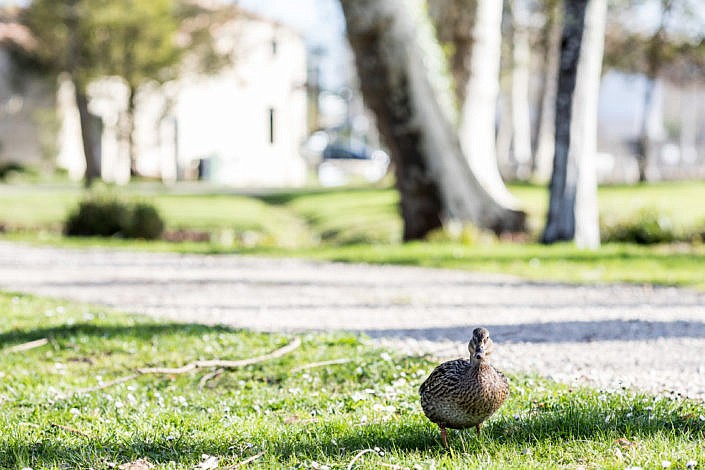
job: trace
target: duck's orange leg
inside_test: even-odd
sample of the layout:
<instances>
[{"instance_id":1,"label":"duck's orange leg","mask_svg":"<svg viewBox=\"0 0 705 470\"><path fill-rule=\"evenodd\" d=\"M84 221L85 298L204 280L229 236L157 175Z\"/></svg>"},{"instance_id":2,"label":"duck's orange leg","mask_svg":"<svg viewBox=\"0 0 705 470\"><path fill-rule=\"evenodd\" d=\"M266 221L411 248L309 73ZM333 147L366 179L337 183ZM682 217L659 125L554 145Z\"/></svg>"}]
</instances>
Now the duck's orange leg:
<instances>
[{"instance_id":1,"label":"duck's orange leg","mask_svg":"<svg viewBox=\"0 0 705 470\"><path fill-rule=\"evenodd\" d=\"M441 426L440 427L442 440L445 448L448 448L447 437L447 435L445 427Z\"/></svg>"}]
</instances>

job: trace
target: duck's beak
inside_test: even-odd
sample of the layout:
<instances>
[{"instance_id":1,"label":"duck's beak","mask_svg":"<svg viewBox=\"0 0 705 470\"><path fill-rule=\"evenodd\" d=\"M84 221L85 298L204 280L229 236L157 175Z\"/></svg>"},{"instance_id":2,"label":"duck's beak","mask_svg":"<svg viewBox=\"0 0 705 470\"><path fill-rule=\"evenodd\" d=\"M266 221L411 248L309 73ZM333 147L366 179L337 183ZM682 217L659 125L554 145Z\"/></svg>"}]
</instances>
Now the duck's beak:
<instances>
[{"instance_id":1,"label":"duck's beak","mask_svg":"<svg viewBox=\"0 0 705 470\"><path fill-rule=\"evenodd\" d=\"M474 356L476 360L480 360L485 358L486 352L484 347L482 346L477 346L475 350Z\"/></svg>"}]
</instances>

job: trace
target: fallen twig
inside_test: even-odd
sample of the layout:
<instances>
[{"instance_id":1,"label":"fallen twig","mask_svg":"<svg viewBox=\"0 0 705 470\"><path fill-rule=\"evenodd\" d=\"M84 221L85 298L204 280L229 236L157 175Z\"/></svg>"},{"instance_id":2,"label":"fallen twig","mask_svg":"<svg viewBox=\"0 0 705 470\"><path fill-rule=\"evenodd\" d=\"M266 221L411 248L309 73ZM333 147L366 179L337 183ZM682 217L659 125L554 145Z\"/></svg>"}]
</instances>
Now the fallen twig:
<instances>
[{"instance_id":1,"label":"fallen twig","mask_svg":"<svg viewBox=\"0 0 705 470\"><path fill-rule=\"evenodd\" d=\"M266 453L263 451L259 453L244 460L243 461L233 465L232 466L224 467L224 470L230 470L234 469L239 468L252 462L258 459L264 455Z\"/></svg>"},{"instance_id":2,"label":"fallen twig","mask_svg":"<svg viewBox=\"0 0 705 470\"><path fill-rule=\"evenodd\" d=\"M290 372L292 373L314 368L319 367L330 365L334 365L348 363L352 361L351 359L334 359L336 360L331 360L306 364L292 368Z\"/></svg>"},{"instance_id":3,"label":"fallen twig","mask_svg":"<svg viewBox=\"0 0 705 470\"><path fill-rule=\"evenodd\" d=\"M5 353L12 353L25 351L43 346L49 343L47 338L42 338L40 339L24 343L10 347L5 349Z\"/></svg>"},{"instance_id":4,"label":"fallen twig","mask_svg":"<svg viewBox=\"0 0 705 470\"><path fill-rule=\"evenodd\" d=\"M134 374L120 378L92 387L77 390L74 394L84 394L89 393L111 387L134 379L140 376L140 374Z\"/></svg>"},{"instance_id":5,"label":"fallen twig","mask_svg":"<svg viewBox=\"0 0 705 470\"><path fill-rule=\"evenodd\" d=\"M67 426L52 422L49 424L53 427L58 428L63 430L89 439L93 439L93 437L77 429Z\"/></svg>"},{"instance_id":6,"label":"fallen twig","mask_svg":"<svg viewBox=\"0 0 705 470\"><path fill-rule=\"evenodd\" d=\"M369 448L361 451L356 454L350 462L347 468L349 470L351 470L356 461L363 455L370 452L379 453L379 449L377 448Z\"/></svg>"},{"instance_id":7,"label":"fallen twig","mask_svg":"<svg viewBox=\"0 0 705 470\"><path fill-rule=\"evenodd\" d=\"M198 368L218 367L223 368L238 368L272 359L278 358L289 353L298 348L301 344L301 339L297 337L290 343L285 346L270 353L250 358L239 360L207 360L195 361L178 368L141 368L136 370L141 374L182 374Z\"/></svg>"},{"instance_id":8,"label":"fallen twig","mask_svg":"<svg viewBox=\"0 0 705 470\"><path fill-rule=\"evenodd\" d=\"M137 373L124 377L93 387L82 389L75 392L76 394L87 393L100 390L132 380L142 375L153 374L164 374L177 375L201 368L218 367L223 369L244 367L245 366L281 357L289 353L298 348L301 344L301 339L297 337L288 344L278 349L266 354L250 358L238 360L204 360L192 362L177 368L162 368L158 367L148 368L138 368Z\"/></svg>"},{"instance_id":9,"label":"fallen twig","mask_svg":"<svg viewBox=\"0 0 705 470\"><path fill-rule=\"evenodd\" d=\"M203 388L209 380L210 380L219 376L224 372L224 368L220 368L210 373L206 374L200 379L199 384L199 390Z\"/></svg>"}]
</instances>

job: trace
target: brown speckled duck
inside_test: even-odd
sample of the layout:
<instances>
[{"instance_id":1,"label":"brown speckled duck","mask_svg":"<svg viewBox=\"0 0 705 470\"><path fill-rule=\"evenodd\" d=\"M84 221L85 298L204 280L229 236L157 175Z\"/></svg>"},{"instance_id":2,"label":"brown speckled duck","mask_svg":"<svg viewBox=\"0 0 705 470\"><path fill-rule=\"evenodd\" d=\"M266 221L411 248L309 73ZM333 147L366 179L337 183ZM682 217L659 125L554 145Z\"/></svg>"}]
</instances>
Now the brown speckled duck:
<instances>
[{"instance_id":1,"label":"brown speckled duck","mask_svg":"<svg viewBox=\"0 0 705 470\"><path fill-rule=\"evenodd\" d=\"M472 360L458 359L443 363L434 370L419 388L422 408L426 416L440 427L443 444L447 448L446 428L462 429L474 426L479 434L483 422L499 409L509 394L508 381L504 374L493 367L488 360L493 344L486 328L476 328L468 346Z\"/></svg>"}]
</instances>

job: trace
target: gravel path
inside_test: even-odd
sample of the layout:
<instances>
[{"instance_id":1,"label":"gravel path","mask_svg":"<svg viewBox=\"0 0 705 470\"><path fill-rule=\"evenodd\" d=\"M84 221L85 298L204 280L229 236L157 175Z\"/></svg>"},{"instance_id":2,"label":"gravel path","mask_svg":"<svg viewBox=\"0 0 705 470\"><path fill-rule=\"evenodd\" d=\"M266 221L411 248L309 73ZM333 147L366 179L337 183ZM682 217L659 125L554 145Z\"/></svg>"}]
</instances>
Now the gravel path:
<instances>
[{"instance_id":1,"label":"gravel path","mask_svg":"<svg viewBox=\"0 0 705 470\"><path fill-rule=\"evenodd\" d=\"M512 277L447 270L384 266L354 265L256 257L182 255L100 250L66 250L0 242L0 288L100 304L182 322L218 323L266 331L337 330L364 331L373 341L411 353L431 353L441 358L462 356L472 327L482 325L488 327L496 342L494 364L508 371L534 371L561 381L586 383L608 388L626 385L657 392L670 391L705 399L705 294L683 289L617 285L583 286L530 282Z\"/></svg>"}]
</instances>

